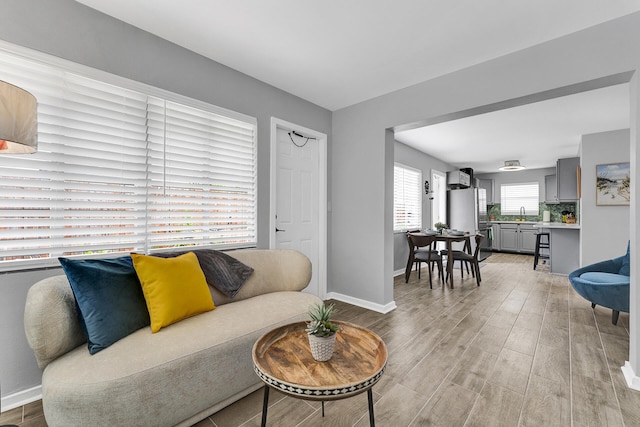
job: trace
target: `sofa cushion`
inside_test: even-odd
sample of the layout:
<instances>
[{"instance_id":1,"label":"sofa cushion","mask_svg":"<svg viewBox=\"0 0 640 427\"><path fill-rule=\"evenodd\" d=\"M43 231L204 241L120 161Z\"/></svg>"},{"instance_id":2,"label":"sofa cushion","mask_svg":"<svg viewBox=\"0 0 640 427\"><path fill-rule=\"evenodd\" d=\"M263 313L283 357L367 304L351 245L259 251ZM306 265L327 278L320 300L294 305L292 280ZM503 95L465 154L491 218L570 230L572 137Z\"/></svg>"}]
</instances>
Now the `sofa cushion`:
<instances>
[{"instance_id":1,"label":"sofa cushion","mask_svg":"<svg viewBox=\"0 0 640 427\"><path fill-rule=\"evenodd\" d=\"M135 269L142 285L142 289L149 313L152 333L158 332L161 328L172 324L188 317L211 310L215 308L206 280L196 256L192 251L174 258L162 258L137 254L131 255Z\"/></svg>"},{"instance_id":2,"label":"sofa cushion","mask_svg":"<svg viewBox=\"0 0 640 427\"><path fill-rule=\"evenodd\" d=\"M234 298L244 284L254 271L252 267L246 265L240 261L220 251L208 249L195 249L193 251L197 257L208 284L230 298ZM174 252L154 254L155 256L164 257L174 257L185 253L188 251L174 251Z\"/></svg>"},{"instance_id":3,"label":"sofa cushion","mask_svg":"<svg viewBox=\"0 0 640 427\"><path fill-rule=\"evenodd\" d=\"M87 339L89 354L94 354L133 332L150 324L149 317L143 293L130 256L109 259L97 259L75 260L61 257L59 260L68 279L75 297L80 316L81 325Z\"/></svg>"},{"instance_id":4,"label":"sofa cushion","mask_svg":"<svg viewBox=\"0 0 640 427\"><path fill-rule=\"evenodd\" d=\"M252 346L260 336L281 325L306 320L308 307L322 302L317 296L302 292L275 292L223 305L212 311L188 318L153 335L142 329L121 340L106 350L92 357L85 351L72 350L47 366L43 376L43 397L45 415L50 426L83 424L77 420L90 420L92 426L189 426L264 385L254 371L252 361ZM198 413L202 414L200 418L187 423L183 421Z\"/></svg>"},{"instance_id":5,"label":"sofa cushion","mask_svg":"<svg viewBox=\"0 0 640 427\"><path fill-rule=\"evenodd\" d=\"M586 272L579 276L584 281L595 284L630 284L630 277L625 275L619 274L610 273L602 272Z\"/></svg>"},{"instance_id":6,"label":"sofa cushion","mask_svg":"<svg viewBox=\"0 0 640 427\"><path fill-rule=\"evenodd\" d=\"M622 265L618 273L622 275L629 276L630 276L630 243L629 241L626 254L623 256L622 261Z\"/></svg>"}]
</instances>

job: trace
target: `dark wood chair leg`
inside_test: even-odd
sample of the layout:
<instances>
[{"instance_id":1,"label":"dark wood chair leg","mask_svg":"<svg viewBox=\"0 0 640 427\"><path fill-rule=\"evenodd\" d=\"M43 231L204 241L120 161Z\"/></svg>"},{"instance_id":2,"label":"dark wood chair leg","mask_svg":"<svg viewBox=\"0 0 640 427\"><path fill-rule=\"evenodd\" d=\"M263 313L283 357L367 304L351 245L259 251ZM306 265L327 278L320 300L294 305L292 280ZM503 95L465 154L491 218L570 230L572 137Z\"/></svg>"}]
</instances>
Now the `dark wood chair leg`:
<instances>
[{"instance_id":1,"label":"dark wood chair leg","mask_svg":"<svg viewBox=\"0 0 640 427\"><path fill-rule=\"evenodd\" d=\"M593 303L591 305L592 309L595 309L596 305L597 304Z\"/></svg>"},{"instance_id":2,"label":"dark wood chair leg","mask_svg":"<svg viewBox=\"0 0 640 427\"><path fill-rule=\"evenodd\" d=\"M410 256L408 260L407 265L405 271L405 283L408 283L408 281L410 277L412 266L413 268L414 261Z\"/></svg>"},{"instance_id":3,"label":"dark wood chair leg","mask_svg":"<svg viewBox=\"0 0 640 427\"><path fill-rule=\"evenodd\" d=\"M612 310L612 323L613 325L617 325L618 320L619 316L619 311L615 310Z\"/></svg>"}]
</instances>

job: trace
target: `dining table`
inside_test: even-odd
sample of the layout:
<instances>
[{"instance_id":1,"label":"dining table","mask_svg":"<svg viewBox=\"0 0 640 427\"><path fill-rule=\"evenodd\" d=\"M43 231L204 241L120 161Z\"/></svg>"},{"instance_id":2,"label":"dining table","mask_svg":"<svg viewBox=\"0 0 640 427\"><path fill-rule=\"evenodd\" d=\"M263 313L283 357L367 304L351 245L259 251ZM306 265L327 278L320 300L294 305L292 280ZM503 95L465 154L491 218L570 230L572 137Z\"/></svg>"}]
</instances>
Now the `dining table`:
<instances>
[{"instance_id":1,"label":"dining table","mask_svg":"<svg viewBox=\"0 0 640 427\"><path fill-rule=\"evenodd\" d=\"M464 242L463 250L470 254L471 254L471 236L475 236L473 233L465 232L461 233L449 232L443 230L443 232L435 234L431 234L426 232L415 232L410 234L423 235L433 235L436 242L445 242L447 249L447 259L446 270L449 283L451 289L454 289L454 283L453 266L454 262L453 255L453 244L457 242ZM410 268L409 262L407 268Z\"/></svg>"}]
</instances>

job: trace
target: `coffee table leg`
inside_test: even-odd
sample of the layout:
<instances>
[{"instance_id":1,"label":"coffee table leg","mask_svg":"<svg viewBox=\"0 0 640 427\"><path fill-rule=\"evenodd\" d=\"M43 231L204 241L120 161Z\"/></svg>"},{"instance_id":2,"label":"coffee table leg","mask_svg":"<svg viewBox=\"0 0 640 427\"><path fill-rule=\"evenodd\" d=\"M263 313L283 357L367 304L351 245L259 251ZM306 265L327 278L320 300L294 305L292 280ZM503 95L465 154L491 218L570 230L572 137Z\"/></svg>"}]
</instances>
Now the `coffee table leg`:
<instances>
[{"instance_id":1,"label":"coffee table leg","mask_svg":"<svg viewBox=\"0 0 640 427\"><path fill-rule=\"evenodd\" d=\"M262 414L262 418L261 425L262 427L266 427L266 423L268 406L269 390L269 386L265 386L264 389L263 407Z\"/></svg>"},{"instance_id":2,"label":"coffee table leg","mask_svg":"<svg viewBox=\"0 0 640 427\"><path fill-rule=\"evenodd\" d=\"M374 411L373 406L373 401L372 390L370 387L367 391L368 397L369 415L370 421L370 425L371 427L375 427Z\"/></svg>"}]
</instances>

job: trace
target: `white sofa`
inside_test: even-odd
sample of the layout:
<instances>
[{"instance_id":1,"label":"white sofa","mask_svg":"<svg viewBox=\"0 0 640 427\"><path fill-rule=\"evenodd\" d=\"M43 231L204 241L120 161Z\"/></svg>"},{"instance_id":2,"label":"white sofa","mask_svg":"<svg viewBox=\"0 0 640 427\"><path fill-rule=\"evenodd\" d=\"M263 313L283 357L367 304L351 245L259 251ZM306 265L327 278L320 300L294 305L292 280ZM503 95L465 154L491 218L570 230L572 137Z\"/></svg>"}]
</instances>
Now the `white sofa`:
<instances>
[{"instance_id":1,"label":"white sofa","mask_svg":"<svg viewBox=\"0 0 640 427\"><path fill-rule=\"evenodd\" d=\"M233 301L210 286L216 309L181 321L152 334L149 327L140 329L94 355L89 354L78 318L74 296L66 276L62 275L45 279L30 287L25 310L25 333L43 373L42 386L44 414L49 426L190 426L261 387L261 383L252 368L251 350L254 343L261 335L280 325L305 319L309 306L322 301L318 297L300 291L306 287L311 277L311 265L308 258L298 252L285 250L240 250L227 253L255 270Z\"/></svg>"}]
</instances>

